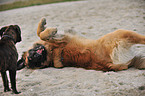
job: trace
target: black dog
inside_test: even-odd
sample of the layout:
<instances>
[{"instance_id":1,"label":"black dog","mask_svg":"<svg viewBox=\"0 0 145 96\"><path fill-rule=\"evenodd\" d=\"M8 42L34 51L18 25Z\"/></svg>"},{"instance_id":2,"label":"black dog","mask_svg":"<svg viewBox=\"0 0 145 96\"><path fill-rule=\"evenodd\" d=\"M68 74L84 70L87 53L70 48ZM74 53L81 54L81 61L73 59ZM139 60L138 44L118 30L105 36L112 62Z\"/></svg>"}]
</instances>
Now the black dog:
<instances>
[{"instance_id":1,"label":"black dog","mask_svg":"<svg viewBox=\"0 0 145 96\"><path fill-rule=\"evenodd\" d=\"M8 26L1 28L0 33L1 38L0 39L0 70L3 82L4 88L4 92L9 91L10 91L8 78L7 77L6 71L9 70L9 72L11 84L12 91L16 94L17 94L21 93L17 91L16 86L16 77L17 63L18 55L17 50L15 46L16 43L21 41L21 31L18 25L11 25L9 26Z\"/></svg>"}]
</instances>

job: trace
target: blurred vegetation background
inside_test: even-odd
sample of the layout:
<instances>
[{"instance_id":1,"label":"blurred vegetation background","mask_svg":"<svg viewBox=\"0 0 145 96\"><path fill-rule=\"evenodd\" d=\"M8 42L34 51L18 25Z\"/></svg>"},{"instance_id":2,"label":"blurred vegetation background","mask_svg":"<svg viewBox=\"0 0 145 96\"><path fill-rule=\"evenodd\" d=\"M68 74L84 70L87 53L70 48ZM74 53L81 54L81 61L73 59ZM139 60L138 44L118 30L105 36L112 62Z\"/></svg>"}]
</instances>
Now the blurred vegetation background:
<instances>
[{"instance_id":1,"label":"blurred vegetation background","mask_svg":"<svg viewBox=\"0 0 145 96\"><path fill-rule=\"evenodd\" d=\"M45 4L56 3L61 2L76 1L80 1L78 0L1 0L0 5L0 11L5 11L6 10L18 8L32 6ZM7 1L9 2L6 2Z\"/></svg>"}]
</instances>

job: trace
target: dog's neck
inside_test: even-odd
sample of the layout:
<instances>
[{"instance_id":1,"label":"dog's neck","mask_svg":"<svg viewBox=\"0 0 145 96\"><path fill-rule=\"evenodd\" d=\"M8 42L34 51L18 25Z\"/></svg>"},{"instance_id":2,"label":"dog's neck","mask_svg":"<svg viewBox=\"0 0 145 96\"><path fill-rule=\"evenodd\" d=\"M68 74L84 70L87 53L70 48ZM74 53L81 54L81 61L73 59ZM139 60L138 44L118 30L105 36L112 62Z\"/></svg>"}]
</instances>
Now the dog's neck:
<instances>
[{"instance_id":1,"label":"dog's neck","mask_svg":"<svg viewBox=\"0 0 145 96\"><path fill-rule=\"evenodd\" d=\"M6 41L5 40L5 38L9 38L8 41L9 39L14 42L15 45L16 42L12 36L6 35L2 35L1 39L0 40Z\"/></svg>"}]
</instances>

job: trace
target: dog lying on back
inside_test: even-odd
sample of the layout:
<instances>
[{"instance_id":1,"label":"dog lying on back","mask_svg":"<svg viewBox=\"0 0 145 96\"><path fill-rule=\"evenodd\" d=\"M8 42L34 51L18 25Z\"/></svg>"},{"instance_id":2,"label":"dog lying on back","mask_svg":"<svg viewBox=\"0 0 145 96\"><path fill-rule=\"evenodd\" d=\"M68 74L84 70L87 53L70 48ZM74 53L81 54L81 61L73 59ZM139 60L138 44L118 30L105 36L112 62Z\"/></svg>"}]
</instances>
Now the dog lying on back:
<instances>
[{"instance_id":1,"label":"dog lying on back","mask_svg":"<svg viewBox=\"0 0 145 96\"><path fill-rule=\"evenodd\" d=\"M9 25L11 26L7 26L0 29L0 37L1 35L0 44L0 70L3 82L4 88L4 92L9 91L11 90L9 87L9 82L7 76L6 71L9 70L9 73L10 77L12 91L16 94L17 94L21 93L17 91L16 86L16 77L17 63L18 55L17 50L15 46L16 43L21 41L21 31L18 25Z\"/></svg>"},{"instance_id":2,"label":"dog lying on back","mask_svg":"<svg viewBox=\"0 0 145 96\"><path fill-rule=\"evenodd\" d=\"M42 41L39 42L34 44L35 45L40 44L40 46L44 46L47 51L46 60L41 63L39 67L40 68L46 66L53 66L58 68L61 67L81 67L87 69L100 70L105 71L109 71L113 70L114 71L118 71L126 69L129 67L133 66L139 69L144 69L145 67L145 57L143 53L143 55L137 54L133 54L129 52L131 47L137 44L142 44L144 47L145 43L145 36L139 34L128 30L117 30L104 36L97 40L93 40L71 35L62 35L56 34L58 29L54 28L45 28L44 25L46 24L46 20L44 18L42 19L41 19L38 25L37 31L37 35L39 36ZM31 61L33 56L28 49L23 55L23 56L22 60L24 66L25 65L30 68L31 63L29 62ZM40 55L41 57L40 50L35 51L35 53ZM29 50L32 50L36 48L35 46ZM36 64L33 64L33 68L35 67L36 69ZM18 66L22 64L19 61Z\"/></svg>"}]
</instances>

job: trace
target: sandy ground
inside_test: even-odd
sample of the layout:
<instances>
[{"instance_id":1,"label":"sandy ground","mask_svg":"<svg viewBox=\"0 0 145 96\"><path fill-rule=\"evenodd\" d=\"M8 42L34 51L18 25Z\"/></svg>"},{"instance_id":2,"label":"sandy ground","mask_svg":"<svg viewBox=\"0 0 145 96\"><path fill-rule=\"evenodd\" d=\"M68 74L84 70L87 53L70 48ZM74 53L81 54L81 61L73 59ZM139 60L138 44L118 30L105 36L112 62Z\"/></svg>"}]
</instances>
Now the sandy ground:
<instances>
[{"instance_id":1,"label":"sandy ground","mask_svg":"<svg viewBox=\"0 0 145 96\"><path fill-rule=\"evenodd\" d=\"M84 36L88 38L97 39L105 34L113 31L117 29L125 29L135 31L141 34L145 35L145 0L83 0L85 1L69 2L43 5L24 8L15 9L7 11L0 12L0 27L12 24L16 24L20 26L22 31L22 37L23 41L17 44L17 48L20 56L18 57L20 58L23 51L26 51L35 41L39 40L36 34L37 25L39 21L42 17L46 18L48 23L47 24L48 27L57 27L60 33L66 30L72 30L77 31L79 35ZM90 70L86 70L81 68L65 68L61 69L51 68L47 68L45 69L40 69L36 70L24 69L17 72L17 89L22 92L22 93L17 96L144 96L145 92L145 88L140 87L145 85L145 70L140 70L132 68L123 71L117 72L106 72ZM6 96L15 95L11 92L3 93L3 87L2 81L0 78L0 96Z\"/></svg>"}]
</instances>

